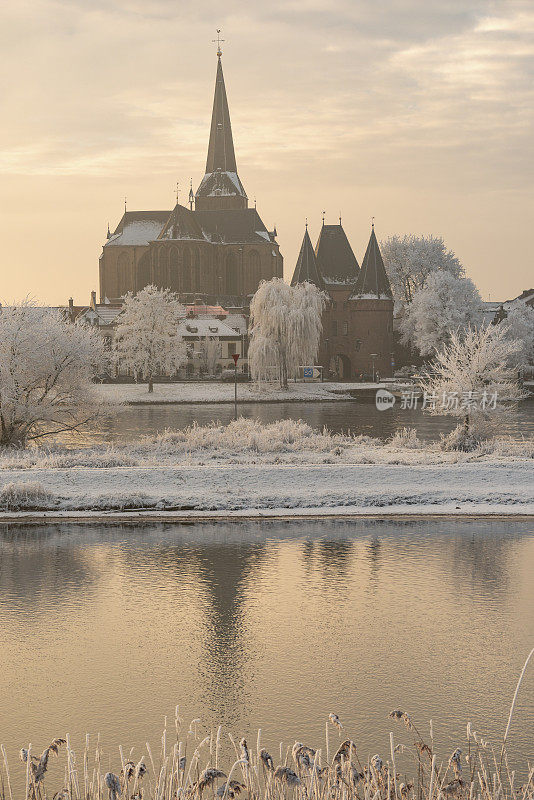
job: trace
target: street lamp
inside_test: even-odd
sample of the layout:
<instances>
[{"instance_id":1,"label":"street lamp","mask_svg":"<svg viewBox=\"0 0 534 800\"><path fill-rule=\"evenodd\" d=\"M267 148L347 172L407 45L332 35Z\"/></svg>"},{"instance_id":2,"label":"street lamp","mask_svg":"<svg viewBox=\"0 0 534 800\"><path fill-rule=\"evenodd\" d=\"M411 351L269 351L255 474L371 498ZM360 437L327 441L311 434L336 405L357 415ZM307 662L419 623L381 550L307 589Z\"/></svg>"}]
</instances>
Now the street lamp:
<instances>
[{"instance_id":1,"label":"street lamp","mask_svg":"<svg viewBox=\"0 0 534 800\"><path fill-rule=\"evenodd\" d=\"M372 360L372 376L373 384L375 381L375 359L378 358L379 354L373 353L371 353L370 356Z\"/></svg>"},{"instance_id":2,"label":"street lamp","mask_svg":"<svg viewBox=\"0 0 534 800\"><path fill-rule=\"evenodd\" d=\"M235 353L232 355L234 362L234 417L236 421L238 417L237 414L237 364L239 357L239 353Z\"/></svg>"}]
</instances>

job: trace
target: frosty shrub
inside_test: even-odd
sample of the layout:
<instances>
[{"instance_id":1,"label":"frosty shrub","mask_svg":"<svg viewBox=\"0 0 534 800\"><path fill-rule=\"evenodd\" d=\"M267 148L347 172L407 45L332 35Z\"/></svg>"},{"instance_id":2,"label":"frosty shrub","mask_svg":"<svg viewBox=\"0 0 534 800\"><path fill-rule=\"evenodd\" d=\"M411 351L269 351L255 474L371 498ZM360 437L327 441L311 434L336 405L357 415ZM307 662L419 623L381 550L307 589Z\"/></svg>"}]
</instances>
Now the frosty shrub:
<instances>
[{"instance_id":1,"label":"frosty shrub","mask_svg":"<svg viewBox=\"0 0 534 800\"><path fill-rule=\"evenodd\" d=\"M456 278L464 277L465 273L462 264L453 252L447 249L442 237L407 235L403 236L393 235L380 244L385 266L393 292L396 313L412 302L417 291L425 287L429 276L436 272L444 272Z\"/></svg>"},{"instance_id":2,"label":"frosty shrub","mask_svg":"<svg viewBox=\"0 0 534 800\"><path fill-rule=\"evenodd\" d=\"M517 341L508 339L505 326L490 326L478 328L469 327L465 332L456 331L451 335L450 342L438 352L432 365L433 371L427 375L421 386L429 413L454 416L463 419L463 424L442 440L442 449L472 450L496 433L506 417L514 408L523 395L517 381L516 372L511 362L521 346Z\"/></svg>"},{"instance_id":3,"label":"frosty shrub","mask_svg":"<svg viewBox=\"0 0 534 800\"><path fill-rule=\"evenodd\" d=\"M287 388L288 378L296 376L299 365L313 365L317 357L322 326L321 319L327 296L313 284L308 282L291 286L278 277L269 281L261 283L251 302L250 309L250 343L248 355L251 375L254 381L270 380L273 373L277 375L281 388Z\"/></svg>"},{"instance_id":4,"label":"frosty shrub","mask_svg":"<svg viewBox=\"0 0 534 800\"><path fill-rule=\"evenodd\" d=\"M448 341L451 332L481 322L482 301L477 289L469 278L457 277L447 272L439 271L429 274L424 287L415 291L411 304L405 308L399 323L402 344L414 346L423 357L434 354L436 350Z\"/></svg>"},{"instance_id":5,"label":"frosty shrub","mask_svg":"<svg viewBox=\"0 0 534 800\"><path fill-rule=\"evenodd\" d=\"M514 359L519 366L521 366L534 363L534 309L525 303L513 306L508 312L506 318L501 324L505 326L508 332L508 338L519 341L521 346Z\"/></svg>"},{"instance_id":6,"label":"frosty shrub","mask_svg":"<svg viewBox=\"0 0 534 800\"><path fill-rule=\"evenodd\" d=\"M95 421L103 405L93 390L92 378L106 369L107 358L102 339L98 332L88 326L71 324L62 314L25 302L0 310L0 446L24 446L29 441L67 431L74 431Z\"/></svg>"},{"instance_id":7,"label":"frosty shrub","mask_svg":"<svg viewBox=\"0 0 534 800\"><path fill-rule=\"evenodd\" d=\"M397 429L390 441L391 447L398 447L404 449L419 449L423 447L423 443L417 438L417 432L415 428L404 427L400 429Z\"/></svg>"},{"instance_id":8,"label":"frosty shrub","mask_svg":"<svg viewBox=\"0 0 534 800\"><path fill-rule=\"evenodd\" d=\"M53 495L45 489L41 483L28 481L30 482L12 482L4 485L0 491L0 508L4 511L38 510L48 506L53 499Z\"/></svg>"},{"instance_id":9,"label":"frosty shrub","mask_svg":"<svg viewBox=\"0 0 534 800\"><path fill-rule=\"evenodd\" d=\"M132 372L136 378L140 377L148 382L148 392L153 392L153 377L158 374L174 375L186 359L186 345L183 339L177 332L179 322L185 315L185 311L175 294L166 289L158 289L150 284L135 295L129 293L126 297L123 310L118 318L115 339L115 352L119 366Z\"/></svg>"}]
</instances>

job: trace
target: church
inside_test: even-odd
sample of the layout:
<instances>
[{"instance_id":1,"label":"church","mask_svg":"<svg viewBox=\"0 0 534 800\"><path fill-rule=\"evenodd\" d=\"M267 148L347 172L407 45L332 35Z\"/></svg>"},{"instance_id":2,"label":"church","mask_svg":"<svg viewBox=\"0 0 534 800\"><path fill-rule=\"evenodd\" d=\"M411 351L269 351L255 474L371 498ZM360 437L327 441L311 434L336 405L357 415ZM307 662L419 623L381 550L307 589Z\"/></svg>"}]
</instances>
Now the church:
<instances>
[{"instance_id":1,"label":"church","mask_svg":"<svg viewBox=\"0 0 534 800\"><path fill-rule=\"evenodd\" d=\"M173 210L157 211L126 211L113 233L109 231L99 262L100 302L117 303L128 292L135 293L148 284L170 289L179 294L183 303L204 303L231 308L246 308L260 281L283 276L283 259L276 238L276 230L268 231L256 209L249 208L247 195L238 174L229 111L219 46L212 117L205 174L195 194L190 190L188 207L177 203Z\"/></svg>"},{"instance_id":2,"label":"church","mask_svg":"<svg viewBox=\"0 0 534 800\"><path fill-rule=\"evenodd\" d=\"M213 107L205 174L196 192L191 188L187 206L177 203L173 210L155 211L126 211L113 233L109 231L99 262L100 293L101 303L120 306L127 292L136 293L149 283L175 291L187 308L220 307L226 312L247 314L251 298L261 281L283 276L283 260L276 238L276 230L267 230L255 207L249 208L247 195L238 174L219 45ZM315 249L311 243L307 226L291 284L310 280L327 293L328 303L323 315L323 331L318 359L324 377L347 380L391 375L393 368L393 303L391 290L373 227L361 269L342 226L325 224L324 220Z\"/></svg>"}]
</instances>

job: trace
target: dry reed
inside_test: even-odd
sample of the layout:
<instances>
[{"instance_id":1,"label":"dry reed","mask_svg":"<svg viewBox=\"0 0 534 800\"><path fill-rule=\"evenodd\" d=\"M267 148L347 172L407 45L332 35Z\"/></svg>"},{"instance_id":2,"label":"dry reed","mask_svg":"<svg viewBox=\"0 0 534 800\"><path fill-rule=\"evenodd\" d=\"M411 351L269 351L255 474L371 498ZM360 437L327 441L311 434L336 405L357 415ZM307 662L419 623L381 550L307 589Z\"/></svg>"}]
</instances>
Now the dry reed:
<instances>
[{"instance_id":1,"label":"dry reed","mask_svg":"<svg viewBox=\"0 0 534 800\"><path fill-rule=\"evenodd\" d=\"M393 731L389 738L389 758L377 754L362 761L354 740L346 738L329 760L322 761L322 751L298 741L284 751L280 742L281 763L277 766L272 756L261 744L261 732L258 733L256 751L250 749L245 739L236 744L230 736L236 758L230 769L224 772L218 765L221 758L221 728L200 739L200 721L196 719L180 741L181 721L176 713L176 742L170 747L164 729L159 763L155 763L148 743L149 767L143 757L136 763L119 748L120 760L116 772L102 770L102 754L99 741L92 757L87 736L82 762L83 775L79 775L75 756L68 739L56 739L38 756L32 755L31 746L20 751L25 773L25 800L134 800L232 800L241 794L245 800L534 800L534 769L528 769L521 785L516 785L516 776L509 766L505 746L499 763L492 746L467 725L466 741L441 762L434 750L432 724L430 741L426 743L408 714L395 709L389 717L403 724L414 740L411 745L395 744ZM53 794L45 789L45 779L50 754L58 755L62 744L66 744L65 782ZM3 761L0 765L0 800L14 800L6 748L1 746ZM414 766L410 774L399 774L397 760L397 753L410 756ZM340 730L337 717L326 721ZM242 778L238 780L234 774L241 771Z\"/></svg>"}]
</instances>

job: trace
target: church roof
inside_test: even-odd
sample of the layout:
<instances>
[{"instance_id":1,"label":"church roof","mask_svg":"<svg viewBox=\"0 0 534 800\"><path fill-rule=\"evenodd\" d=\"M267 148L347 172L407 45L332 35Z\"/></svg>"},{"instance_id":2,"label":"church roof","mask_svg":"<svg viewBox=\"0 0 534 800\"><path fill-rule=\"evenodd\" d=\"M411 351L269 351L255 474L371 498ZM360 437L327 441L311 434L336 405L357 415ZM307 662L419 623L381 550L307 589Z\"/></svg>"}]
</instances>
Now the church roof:
<instances>
[{"instance_id":1,"label":"church roof","mask_svg":"<svg viewBox=\"0 0 534 800\"><path fill-rule=\"evenodd\" d=\"M355 298L392 298L392 292L376 237L373 225L371 234L358 279L352 297Z\"/></svg>"},{"instance_id":2,"label":"church roof","mask_svg":"<svg viewBox=\"0 0 534 800\"><path fill-rule=\"evenodd\" d=\"M197 210L193 212L207 239L212 242L233 243L262 243L266 242L275 243L274 237L270 235L256 210L252 208L243 209L223 210L219 209L211 210Z\"/></svg>"},{"instance_id":3,"label":"church roof","mask_svg":"<svg viewBox=\"0 0 534 800\"><path fill-rule=\"evenodd\" d=\"M196 193L197 197L237 196L246 197L245 191L237 174L237 169L230 117L221 59L219 54L217 66L213 107L205 175Z\"/></svg>"},{"instance_id":4,"label":"church roof","mask_svg":"<svg viewBox=\"0 0 534 800\"><path fill-rule=\"evenodd\" d=\"M307 225L306 227L300 251L291 282L292 286L307 281L314 284L320 288L324 288L324 284L317 262L315 254L308 232Z\"/></svg>"},{"instance_id":5,"label":"church roof","mask_svg":"<svg viewBox=\"0 0 534 800\"><path fill-rule=\"evenodd\" d=\"M170 211L127 211L124 214L117 227L109 239L105 242L104 247L130 245L148 245L149 242L157 239L161 231L169 217Z\"/></svg>"},{"instance_id":6,"label":"church roof","mask_svg":"<svg viewBox=\"0 0 534 800\"><path fill-rule=\"evenodd\" d=\"M193 239L200 240L205 238L203 231L196 218L196 212L190 210L183 206L177 204L170 214L158 237L160 239Z\"/></svg>"},{"instance_id":7,"label":"church roof","mask_svg":"<svg viewBox=\"0 0 534 800\"><path fill-rule=\"evenodd\" d=\"M334 285L338 284L351 286L355 284L359 274L359 265L341 224L335 225L329 225L323 224L316 247L315 252L319 269L326 285Z\"/></svg>"}]
</instances>

